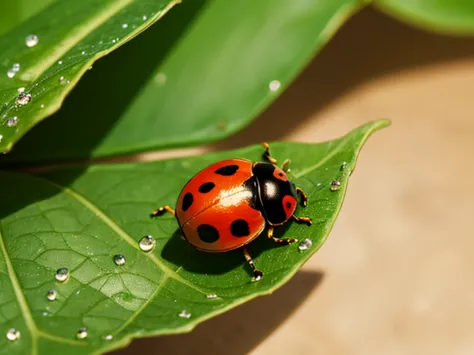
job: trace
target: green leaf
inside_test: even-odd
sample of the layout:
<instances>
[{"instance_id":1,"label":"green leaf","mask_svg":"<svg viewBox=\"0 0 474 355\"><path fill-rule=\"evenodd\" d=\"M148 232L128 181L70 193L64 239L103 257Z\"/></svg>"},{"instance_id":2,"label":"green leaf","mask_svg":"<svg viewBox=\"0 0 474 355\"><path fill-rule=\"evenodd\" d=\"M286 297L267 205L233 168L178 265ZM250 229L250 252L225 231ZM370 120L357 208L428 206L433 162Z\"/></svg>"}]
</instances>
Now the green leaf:
<instances>
[{"instance_id":1,"label":"green leaf","mask_svg":"<svg viewBox=\"0 0 474 355\"><path fill-rule=\"evenodd\" d=\"M0 195L4 202L0 206L0 281L2 289L0 296L0 329L16 328L22 337L14 342L8 342L5 336L0 337L0 349L9 355L24 354L32 347L39 354L95 354L126 345L132 338L189 331L198 323L260 295L269 294L291 278L309 257L317 251L326 240L341 206L349 178L362 145L373 132L388 125L388 121L377 121L365 125L334 141L319 144L279 143L272 144L272 155L281 161L291 157L290 179L307 192L309 200L307 208L297 208L297 215L311 216L314 226L289 224L280 228L279 235L311 239L313 246L307 251L298 251L298 245L277 246L263 236L250 244L249 249L258 268L265 273L260 282L251 282L251 273L240 251L217 254L198 252L179 237L176 220L170 215L151 220L148 213L162 204L174 204L182 187L198 170L215 161L233 157L261 160L263 148L259 146L189 158L147 163L103 165L61 170L34 176L8 172L0 172ZM158 241L152 253L140 252L138 242L144 235L151 235ZM63 267L70 269L69 281L62 283L55 280L55 271ZM112 258L117 254L124 254L126 261L125 265L117 266ZM82 340L76 339L76 332L83 327L87 327L88 337ZM331 191L330 186L333 179L342 182L339 190ZM55 290L58 296L54 302L46 298L49 290ZM189 318L177 316L184 310L191 314ZM104 335L113 335L113 340L103 340ZM207 298L208 294L216 294L218 298Z\"/></svg>"},{"instance_id":2,"label":"green leaf","mask_svg":"<svg viewBox=\"0 0 474 355\"><path fill-rule=\"evenodd\" d=\"M264 1L246 0L197 0L183 2L161 21L119 50L98 63L73 92L59 112L28 135L15 149L9 160L21 161L65 159L108 156L147 150L186 146L219 140L243 128L270 104L292 81L318 50L325 44L348 17L361 6L361 0L325 0L319 1L297 0L268 0ZM111 85L118 73L120 73L120 85Z\"/></svg>"},{"instance_id":3,"label":"green leaf","mask_svg":"<svg viewBox=\"0 0 474 355\"><path fill-rule=\"evenodd\" d=\"M58 110L64 98L70 91L95 60L107 54L131 39L165 14L174 4L176 0L164 0L150 1L128 0L105 1L101 0L77 0L61 1L57 0L22 23L0 36L0 137L0 151L9 151L14 143L39 121ZM31 101L23 106L17 100L20 88L24 88L24 93L31 95ZM33 40L28 47L26 38L33 34L38 37L37 45ZM15 64L20 64L19 69L12 78L7 73L13 68ZM17 117L18 123L13 127L7 123L13 117Z\"/></svg>"},{"instance_id":4,"label":"green leaf","mask_svg":"<svg viewBox=\"0 0 474 355\"><path fill-rule=\"evenodd\" d=\"M374 4L386 13L406 22L419 26L428 30L442 33L463 34L474 35L474 1L470 0L419 0L415 1L411 0L375 0Z\"/></svg>"}]
</instances>

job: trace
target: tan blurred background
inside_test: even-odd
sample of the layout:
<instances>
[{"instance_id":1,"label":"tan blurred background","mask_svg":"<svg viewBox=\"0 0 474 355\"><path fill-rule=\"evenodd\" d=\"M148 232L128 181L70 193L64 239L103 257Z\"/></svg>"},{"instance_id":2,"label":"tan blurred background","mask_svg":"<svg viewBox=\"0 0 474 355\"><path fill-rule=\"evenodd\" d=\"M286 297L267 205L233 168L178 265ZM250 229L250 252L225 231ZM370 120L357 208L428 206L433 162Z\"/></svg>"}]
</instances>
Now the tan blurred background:
<instances>
[{"instance_id":1,"label":"tan blurred background","mask_svg":"<svg viewBox=\"0 0 474 355\"><path fill-rule=\"evenodd\" d=\"M462 355L474 354L474 165L474 40L435 35L412 28L367 8L351 19L275 104L245 131L227 141L206 149L227 149L268 140L291 140L317 142L342 135L357 126L376 118L390 118L392 126L372 136L362 151L358 165L350 182L346 200L339 218L327 242L291 281L271 296L259 298L202 324L189 334L135 341L128 349L117 351L113 355L183 354L270 355L296 354L387 355L397 354Z\"/></svg>"}]
</instances>

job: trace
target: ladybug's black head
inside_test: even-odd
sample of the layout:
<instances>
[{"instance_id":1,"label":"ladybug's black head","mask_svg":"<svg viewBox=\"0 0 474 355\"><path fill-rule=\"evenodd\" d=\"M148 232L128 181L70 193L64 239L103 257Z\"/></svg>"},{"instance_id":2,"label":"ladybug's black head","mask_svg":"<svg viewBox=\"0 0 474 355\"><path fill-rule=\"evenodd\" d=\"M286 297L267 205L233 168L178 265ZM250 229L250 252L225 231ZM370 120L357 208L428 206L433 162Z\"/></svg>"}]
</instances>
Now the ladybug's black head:
<instances>
[{"instance_id":1,"label":"ladybug's black head","mask_svg":"<svg viewBox=\"0 0 474 355\"><path fill-rule=\"evenodd\" d=\"M257 180L259 197L266 220L271 225L279 225L285 222L290 218L297 206L297 196L294 184L288 178L287 174L281 168L269 163L262 163L258 162L253 165L253 173Z\"/></svg>"}]
</instances>

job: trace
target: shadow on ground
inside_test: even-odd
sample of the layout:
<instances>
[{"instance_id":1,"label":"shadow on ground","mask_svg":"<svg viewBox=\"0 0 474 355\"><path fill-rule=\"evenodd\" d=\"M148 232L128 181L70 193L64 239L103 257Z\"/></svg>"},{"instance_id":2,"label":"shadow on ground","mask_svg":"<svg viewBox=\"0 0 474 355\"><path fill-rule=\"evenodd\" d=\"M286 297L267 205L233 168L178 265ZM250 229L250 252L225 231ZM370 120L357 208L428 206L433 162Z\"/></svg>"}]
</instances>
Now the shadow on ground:
<instances>
[{"instance_id":1,"label":"shadow on ground","mask_svg":"<svg viewBox=\"0 0 474 355\"><path fill-rule=\"evenodd\" d=\"M199 325L191 332L185 334L135 340L128 348L112 352L111 355L130 355L134 354L149 355L160 354L164 355L173 354L187 355L192 354L221 355L221 354L234 355L247 354L274 331L296 310L321 282L323 278L323 274L319 272L301 271L272 295L257 298L230 311L207 321Z\"/></svg>"}]
</instances>

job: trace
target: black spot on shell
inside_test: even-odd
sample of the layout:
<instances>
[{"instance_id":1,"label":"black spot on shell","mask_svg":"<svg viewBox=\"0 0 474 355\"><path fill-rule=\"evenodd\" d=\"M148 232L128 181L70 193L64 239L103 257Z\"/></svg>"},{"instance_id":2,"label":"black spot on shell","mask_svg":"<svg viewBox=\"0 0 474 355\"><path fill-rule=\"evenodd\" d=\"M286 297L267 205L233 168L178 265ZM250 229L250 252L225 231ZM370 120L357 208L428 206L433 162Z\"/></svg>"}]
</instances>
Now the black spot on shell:
<instances>
[{"instance_id":1,"label":"black spot on shell","mask_svg":"<svg viewBox=\"0 0 474 355\"><path fill-rule=\"evenodd\" d=\"M218 230L214 227L210 225L206 224L202 224L198 226L197 230L199 237L203 242L208 243L212 243L218 240L219 238L219 234Z\"/></svg>"},{"instance_id":2,"label":"black spot on shell","mask_svg":"<svg viewBox=\"0 0 474 355\"><path fill-rule=\"evenodd\" d=\"M287 202L286 205L287 208L291 208L292 206L291 202Z\"/></svg>"},{"instance_id":3,"label":"black spot on shell","mask_svg":"<svg viewBox=\"0 0 474 355\"><path fill-rule=\"evenodd\" d=\"M188 192L189 193L186 193L183 199L182 205L182 209L183 211L187 211L192 204L194 200L192 193Z\"/></svg>"},{"instance_id":4,"label":"black spot on shell","mask_svg":"<svg viewBox=\"0 0 474 355\"><path fill-rule=\"evenodd\" d=\"M216 185L212 182L206 182L199 187L198 191L201 193L207 193L211 191L215 186Z\"/></svg>"},{"instance_id":5,"label":"black spot on shell","mask_svg":"<svg viewBox=\"0 0 474 355\"><path fill-rule=\"evenodd\" d=\"M220 168L215 171L215 173L220 175L227 176L231 176L235 174L239 168L239 166L237 165L229 165Z\"/></svg>"},{"instance_id":6,"label":"black spot on shell","mask_svg":"<svg viewBox=\"0 0 474 355\"><path fill-rule=\"evenodd\" d=\"M231 233L236 237L244 237L249 235L250 234L250 230L249 225L246 221L242 219L238 219L238 220L233 221L231 225Z\"/></svg>"}]
</instances>

